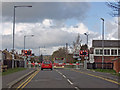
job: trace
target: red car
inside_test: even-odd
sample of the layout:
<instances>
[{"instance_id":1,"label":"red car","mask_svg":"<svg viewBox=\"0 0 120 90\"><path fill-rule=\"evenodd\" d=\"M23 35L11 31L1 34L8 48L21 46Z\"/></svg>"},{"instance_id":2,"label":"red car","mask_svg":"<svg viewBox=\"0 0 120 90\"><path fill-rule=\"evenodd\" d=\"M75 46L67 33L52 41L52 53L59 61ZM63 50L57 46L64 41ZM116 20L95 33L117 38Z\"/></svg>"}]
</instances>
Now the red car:
<instances>
[{"instance_id":1,"label":"red car","mask_svg":"<svg viewBox=\"0 0 120 90\"><path fill-rule=\"evenodd\" d=\"M52 71L52 62L50 61L43 61L41 65L41 70L46 69L51 69Z\"/></svg>"}]
</instances>

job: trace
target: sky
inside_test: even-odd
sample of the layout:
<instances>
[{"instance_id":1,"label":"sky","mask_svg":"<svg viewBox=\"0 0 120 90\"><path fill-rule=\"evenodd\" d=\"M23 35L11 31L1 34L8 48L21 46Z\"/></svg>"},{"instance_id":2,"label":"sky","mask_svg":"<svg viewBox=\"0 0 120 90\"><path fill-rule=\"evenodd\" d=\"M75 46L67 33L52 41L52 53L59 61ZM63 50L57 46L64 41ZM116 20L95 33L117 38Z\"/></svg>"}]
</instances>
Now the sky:
<instances>
[{"instance_id":1,"label":"sky","mask_svg":"<svg viewBox=\"0 0 120 90\"><path fill-rule=\"evenodd\" d=\"M6 49L10 50L12 49L12 45L13 19L13 6L16 5L32 5L32 7L18 7L15 9L16 13L15 28L15 48L18 52L19 51L24 48L24 35L34 35L34 37L27 36L25 41L26 45L26 49L32 49L35 54L35 55L39 55L39 46L40 48L40 53L43 54L51 55L51 54L60 47L64 47L67 42L69 46L72 46L73 42L74 41L75 41L78 34L79 33L82 40L82 44L86 44L86 37L83 33L88 33L89 35L89 39L88 43L90 48L92 45L92 40L99 40L103 38L101 38L102 28L102 20L99 18L104 18L105 22L105 39L108 40L116 40L118 35L117 36L118 31L117 24L118 19L109 15L109 14L112 10L106 4L106 2L2 2L2 29L0 26L0 28L2 35L2 39L0 39L0 42L2 42L2 49L8 48Z\"/></svg>"}]
</instances>

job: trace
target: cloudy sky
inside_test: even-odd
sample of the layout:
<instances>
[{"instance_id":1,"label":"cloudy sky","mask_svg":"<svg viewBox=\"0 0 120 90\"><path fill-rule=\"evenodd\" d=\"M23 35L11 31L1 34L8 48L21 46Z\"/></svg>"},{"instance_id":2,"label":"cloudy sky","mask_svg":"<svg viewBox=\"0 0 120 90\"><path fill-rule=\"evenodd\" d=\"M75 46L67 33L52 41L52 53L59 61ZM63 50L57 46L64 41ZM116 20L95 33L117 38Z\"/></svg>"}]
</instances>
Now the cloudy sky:
<instances>
[{"instance_id":1,"label":"cloudy sky","mask_svg":"<svg viewBox=\"0 0 120 90\"><path fill-rule=\"evenodd\" d=\"M82 40L82 44L86 44L86 37L84 34L85 32L89 33L89 47L93 46L92 45L92 40L99 39L101 39L102 27L102 22L101 17L105 19L105 39L110 40L116 39L118 38L117 31L117 18L111 16L108 14L112 11L106 4L106 2L2 2L2 29L0 26L0 28L2 35L2 49L8 48L6 49L10 50L12 49L12 40L13 34L12 36L13 30L13 8L16 4L16 6L28 5L32 5L32 7L17 7L15 10L16 15L15 28L15 49L19 51L20 50L24 48L24 35L34 35L34 37L26 37L26 48L28 49L32 49L35 54L38 55L39 53L39 47L41 47L40 51L41 51L42 54L52 54L54 50L55 50L62 46L66 46L65 45L67 42L69 46L72 46L72 42L75 41L78 34L79 33Z\"/></svg>"}]
</instances>

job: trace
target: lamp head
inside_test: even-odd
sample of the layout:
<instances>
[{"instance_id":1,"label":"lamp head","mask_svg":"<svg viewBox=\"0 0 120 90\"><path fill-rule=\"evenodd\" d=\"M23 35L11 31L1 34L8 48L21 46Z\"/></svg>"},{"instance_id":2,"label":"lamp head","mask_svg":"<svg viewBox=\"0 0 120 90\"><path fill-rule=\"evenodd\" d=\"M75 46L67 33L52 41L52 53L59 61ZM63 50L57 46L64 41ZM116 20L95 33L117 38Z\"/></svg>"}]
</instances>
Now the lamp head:
<instances>
[{"instance_id":1,"label":"lamp head","mask_svg":"<svg viewBox=\"0 0 120 90\"><path fill-rule=\"evenodd\" d=\"M87 33L84 33L84 35L87 35Z\"/></svg>"},{"instance_id":2,"label":"lamp head","mask_svg":"<svg viewBox=\"0 0 120 90\"><path fill-rule=\"evenodd\" d=\"M104 19L102 18L100 19L104 21Z\"/></svg>"}]
</instances>

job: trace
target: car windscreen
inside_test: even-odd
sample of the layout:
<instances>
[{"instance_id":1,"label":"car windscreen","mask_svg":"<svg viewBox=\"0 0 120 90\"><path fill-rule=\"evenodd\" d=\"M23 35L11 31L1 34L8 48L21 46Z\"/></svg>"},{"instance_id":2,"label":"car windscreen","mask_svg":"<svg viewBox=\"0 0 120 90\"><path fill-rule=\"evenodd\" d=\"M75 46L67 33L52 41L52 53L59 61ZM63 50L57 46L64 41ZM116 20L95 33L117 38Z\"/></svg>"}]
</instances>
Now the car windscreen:
<instances>
[{"instance_id":1,"label":"car windscreen","mask_svg":"<svg viewBox=\"0 0 120 90\"><path fill-rule=\"evenodd\" d=\"M44 61L43 64L50 64L50 61Z\"/></svg>"}]
</instances>

